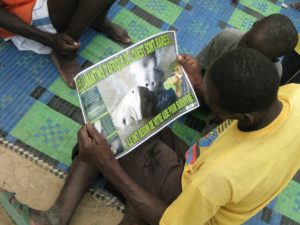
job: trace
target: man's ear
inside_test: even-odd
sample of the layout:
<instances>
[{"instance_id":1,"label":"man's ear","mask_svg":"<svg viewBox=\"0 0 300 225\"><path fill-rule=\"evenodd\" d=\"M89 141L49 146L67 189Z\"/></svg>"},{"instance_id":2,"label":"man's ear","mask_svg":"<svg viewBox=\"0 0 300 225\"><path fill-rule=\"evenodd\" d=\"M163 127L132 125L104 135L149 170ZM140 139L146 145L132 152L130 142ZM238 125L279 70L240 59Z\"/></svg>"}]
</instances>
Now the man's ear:
<instances>
[{"instance_id":1,"label":"man's ear","mask_svg":"<svg viewBox=\"0 0 300 225\"><path fill-rule=\"evenodd\" d=\"M253 114L251 113L236 113L233 115L234 119L237 119L238 121L243 123L245 124L249 123L247 124L252 124L254 122L255 118Z\"/></svg>"}]
</instances>

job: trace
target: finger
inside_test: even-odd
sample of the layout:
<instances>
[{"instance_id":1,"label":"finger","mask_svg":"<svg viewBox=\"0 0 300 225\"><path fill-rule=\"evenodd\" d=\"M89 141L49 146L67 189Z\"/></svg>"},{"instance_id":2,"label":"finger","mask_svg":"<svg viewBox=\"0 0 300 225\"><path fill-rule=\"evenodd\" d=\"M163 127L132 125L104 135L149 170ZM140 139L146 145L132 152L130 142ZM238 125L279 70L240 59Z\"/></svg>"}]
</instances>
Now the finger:
<instances>
[{"instance_id":1,"label":"finger","mask_svg":"<svg viewBox=\"0 0 300 225\"><path fill-rule=\"evenodd\" d=\"M100 143L102 139L101 138L99 132L97 130L92 124L89 123L85 126L87 127L87 131L92 139L95 141L97 142L95 143Z\"/></svg>"},{"instance_id":2,"label":"finger","mask_svg":"<svg viewBox=\"0 0 300 225\"><path fill-rule=\"evenodd\" d=\"M185 70L189 65L187 58L186 60L187 55L182 56L181 54L179 57L178 55L178 62Z\"/></svg>"},{"instance_id":3,"label":"finger","mask_svg":"<svg viewBox=\"0 0 300 225\"><path fill-rule=\"evenodd\" d=\"M64 33L62 36L64 41L69 45L75 46L79 46L80 45L79 42L77 42L71 37L67 34Z\"/></svg>"},{"instance_id":4,"label":"finger","mask_svg":"<svg viewBox=\"0 0 300 225\"><path fill-rule=\"evenodd\" d=\"M196 61L193 59L189 59L188 61L187 59L187 64L191 66L195 66L196 65Z\"/></svg>"},{"instance_id":5,"label":"finger","mask_svg":"<svg viewBox=\"0 0 300 225\"><path fill-rule=\"evenodd\" d=\"M67 52L71 51L75 51L79 49L80 48L79 44L78 46L76 45L70 45L66 43L64 43L63 46L64 51L68 51Z\"/></svg>"},{"instance_id":6,"label":"finger","mask_svg":"<svg viewBox=\"0 0 300 225\"><path fill-rule=\"evenodd\" d=\"M126 30L124 30L123 33L122 33L125 38L124 41L127 45L128 44L131 42L131 38Z\"/></svg>"},{"instance_id":7,"label":"finger","mask_svg":"<svg viewBox=\"0 0 300 225\"><path fill-rule=\"evenodd\" d=\"M177 58L178 63L181 65L185 64L185 59L183 55L178 55Z\"/></svg>"},{"instance_id":8,"label":"finger","mask_svg":"<svg viewBox=\"0 0 300 225\"><path fill-rule=\"evenodd\" d=\"M177 56L177 60L180 61L184 61L187 55L188 54L182 53L184 54L180 54Z\"/></svg>"},{"instance_id":9,"label":"finger","mask_svg":"<svg viewBox=\"0 0 300 225\"><path fill-rule=\"evenodd\" d=\"M190 54L185 53L181 53L180 55L184 58L185 58Z\"/></svg>"},{"instance_id":10,"label":"finger","mask_svg":"<svg viewBox=\"0 0 300 225\"><path fill-rule=\"evenodd\" d=\"M81 129L79 131L77 137L78 135L78 140L79 144L85 144L89 141L91 141L91 137L90 137L88 132L87 127L86 125L83 125Z\"/></svg>"},{"instance_id":11,"label":"finger","mask_svg":"<svg viewBox=\"0 0 300 225\"><path fill-rule=\"evenodd\" d=\"M194 60L194 59L191 55L187 54L180 54L182 55L178 55L177 58L177 59L180 64L184 64L189 62L187 61Z\"/></svg>"},{"instance_id":12,"label":"finger","mask_svg":"<svg viewBox=\"0 0 300 225\"><path fill-rule=\"evenodd\" d=\"M68 52L77 52L80 47L80 44L77 44L75 45L71 43L69 43L64 40L63 41L61 44L61 47L63 51Z\"/></svg>"},{"instance_id":13,"label":"finger","mask_svg":"<svg viewBox=\"0 0 300 225\"><path fill-rule=\"evenodd\" d=\"M189 55L190 54L185 54L185 58L187 61L192 60L194 60L193 56Z\"/></svg>"},{"instance_id":14,"label":"finger","mask_svg":"<svg viewBox=\"0 0 300 225\"><path fill-rule=\"evenodd\" d=\"M182 64L186 64L190 66L195 66L199 63L197 61L193 56L186 54L184 57L183 61L182 59Z\"/></svg>"},{"instance_id":15,"label":"finger","mask_svg":"<svg viewBox=\"0 0 300 225\"><path fill-rule=\"evenodd\" d=\"M88 130L89 128L91 129L90 132L94 133L89 135L93 135L93 138L97 144L101 144L99 143L106 144L108 146L110 146L107 141L105 137L91 124L88 125Z\"/></svg>"}]
</instances>

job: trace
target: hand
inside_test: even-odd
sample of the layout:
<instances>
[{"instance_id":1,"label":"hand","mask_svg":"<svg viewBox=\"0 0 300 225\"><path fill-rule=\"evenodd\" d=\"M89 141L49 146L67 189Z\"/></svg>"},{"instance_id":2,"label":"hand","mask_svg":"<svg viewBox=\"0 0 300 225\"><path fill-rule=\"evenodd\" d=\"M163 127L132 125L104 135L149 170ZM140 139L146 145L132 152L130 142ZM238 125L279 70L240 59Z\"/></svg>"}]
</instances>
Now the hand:
<instances>
[{"instance_id":1,"label":"hand","mask_svg":"<svg viewBox=\"0 0 300 225\"><path fill-rule=\"evenodd\" d=\"M188 77L196 93L199 97L203 97L203 93L202 88L203 77L200 66L196 59L195 59L190 55L186 54L182 54L177 56L178 63L181 64L187 74Z\"/></svg>"},{"instance_id":2,"label":"hand","mask_svg":"<svg viewBox=\"0 0 300 225\"><path fill-rule=\"evenodd\" d=\"M52 36L51 47L56 54L67 59L74 59L76 56L77 52L80 47L80 43L77 42L72 38L68 35L64 33L57 33Z\"/></svg>"},{"instance_id":3,"label":"hand","mask_svg":"<svg viewBox=\"0 0 300 225\"><path fill-rule=\"evenodd\" d=\"M105 139L96 129L92 124L85 124L79 131L77 137L78 135L79 151L79 158L88 163L92 165L93 165L101 170L106 168L107 166L111 166L116 160L111 150L109 145Z\"/></svg>"}]
</instances>

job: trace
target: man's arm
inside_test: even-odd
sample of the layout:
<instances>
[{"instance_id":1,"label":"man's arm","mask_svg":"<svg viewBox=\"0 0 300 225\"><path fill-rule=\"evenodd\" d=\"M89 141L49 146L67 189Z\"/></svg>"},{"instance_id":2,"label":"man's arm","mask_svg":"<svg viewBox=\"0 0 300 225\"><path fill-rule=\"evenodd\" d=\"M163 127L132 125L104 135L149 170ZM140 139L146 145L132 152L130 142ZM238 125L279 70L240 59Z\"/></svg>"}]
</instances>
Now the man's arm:
<instances>
[{"instance_id":1,"label":"man's arm","mask_svg":"<svg viewBox=\"0 0 300 225\"><path fill-rule=\"evenodd\" d=\"M40 30L31 25L26 23L15 15L7 11L0 5L0 27L1 27L13 33L38 42L42 44L50 47L58 54L67 58L72 58L81 45L68 35L64 33L53 34L46 32Z\"/></svg>"},{"instance_id":2,"label":"man's arm","mask_svg":"<svg viewBox=\"0 0 300 225\"><path fill-rule=\"evenodd\" d=\"M36 41L43 44L44 45L49 46L51 47L53 36L54 35L40 30L26 23L19 18L15 15L7 11L2 7L0 5L0 27L1 27L11 32L19 35Z\"/></svg>"},{"instance_id":3,"label":"man's arm","mask_svg":"<svg viewBox=\"0 0 300 225\"><path fill-rule=\"evenodd\" d=\"M108 181L119 191L121 192L124 197L128 200L142 218L146 220L149 224L154 225L158 225L161 218L163 214L167 207L167 204L160 199L146 191L130 178L122 168L112 153L109 146L103 136L99 134L97 130L89 123L81 128L78 134L79 148L79 157L83 160L97 167Z\"/></svg>"}]
</instances>

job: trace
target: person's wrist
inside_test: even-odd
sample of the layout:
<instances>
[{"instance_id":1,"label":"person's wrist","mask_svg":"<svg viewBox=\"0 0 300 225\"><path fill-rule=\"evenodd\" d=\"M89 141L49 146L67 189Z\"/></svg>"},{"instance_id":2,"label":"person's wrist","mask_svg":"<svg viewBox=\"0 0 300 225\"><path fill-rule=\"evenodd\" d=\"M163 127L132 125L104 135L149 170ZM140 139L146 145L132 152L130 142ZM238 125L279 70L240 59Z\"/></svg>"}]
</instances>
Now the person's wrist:
<instances>
[{"instance_id":1,"label":"person's wrist","mask_svg":"<svg viewBox=\"0 0 300 225\"><path fill-rule=\"evenodd\" d=\"M109 172L113 170L118 166L118 162L113 154L110 154L106 156L102 156L100 153L96 158L97 163L97 167L102 173L106 173L104 172L107 171ZM109 151L111 151L110 148Z\"/></svg>"},{"instance_id":2,"label":"person's wrist","mask_svg":"<svg viewBox=\"0 0 300 225\"><path fill-rule=\"evenodd\" d=\"M195 90L197 96L202 97L203 97L203 91L200 89L196 89L198 90Z\"/></svg>"},{"instance_id":3,"label":"person's wrist","mask_svg":"<svg viewBox=\"0 0 300 225\"><path fill-rule=\"evenodd\" d=\"M44 39L44 43L43 44L51 48L53 48L54 42L54 34L48 33L47 32Z\"/></svg>"},{"instance_id":4,"label":"person's wrist","mask_svg":"<svg viewBox=\"0 0 300 225\"><path fill-rule=\"evenodd\" d=\"M121 167L119 163L116 159L112 159L110 160L105 160L105 163L98 163L97 168L104 176L105 177L110 180L110 178L116 177L120 172L121 171Z\"/></svg>"},{"instance_id":5,"label":"person's wrist","mask_svg":"<svg viewBox=\"0 0 300 225\"><path fill-rule=\"evenodd\" d=\"M195 86L195 91L198 96L203 97L202 83L201 82L197 82L197 84Z\"/></svg>"}]
</instances>

